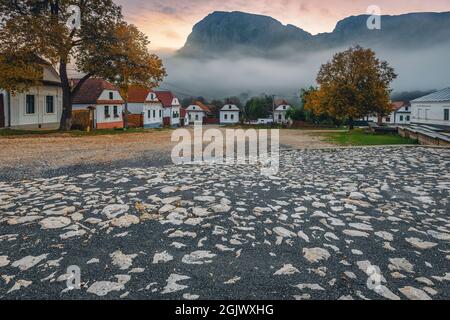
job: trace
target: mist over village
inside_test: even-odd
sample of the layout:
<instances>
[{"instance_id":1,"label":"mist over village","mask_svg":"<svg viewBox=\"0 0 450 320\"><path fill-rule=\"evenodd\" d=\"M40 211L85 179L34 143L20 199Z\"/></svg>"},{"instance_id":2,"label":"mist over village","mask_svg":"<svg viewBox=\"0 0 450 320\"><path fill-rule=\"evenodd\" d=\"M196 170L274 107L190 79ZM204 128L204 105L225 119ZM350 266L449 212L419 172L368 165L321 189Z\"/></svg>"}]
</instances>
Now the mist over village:
<instances>
[{"instance_id":1,"label":"mist over village","mask_svg":"<svg viewBox=\"0 0 450 320\"><path fill-rule=\"evenodd\" d=\"M450 1L324 0L247 1L189 0L0 0L0 304L44 301L42 307L63 302L108 301L108 310L116 315L130 316L129 307L161 312L164 319L267 317L281 320L310 308L348 315L350 309L341 301L396 300L450 300L450 65ZM140 301L135 306L117 301ZM318 308L304 301L318 301Z\"/></svg>"}]
</instances>

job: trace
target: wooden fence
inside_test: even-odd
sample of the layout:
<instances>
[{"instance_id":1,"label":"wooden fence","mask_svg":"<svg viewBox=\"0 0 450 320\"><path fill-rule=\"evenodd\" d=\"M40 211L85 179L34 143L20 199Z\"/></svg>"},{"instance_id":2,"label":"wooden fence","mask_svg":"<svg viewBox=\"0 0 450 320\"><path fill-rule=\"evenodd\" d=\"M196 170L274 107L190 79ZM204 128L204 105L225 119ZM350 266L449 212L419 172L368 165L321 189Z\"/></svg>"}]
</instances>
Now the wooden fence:
<instances>
[{"instance_id":1,"label":"wooden fence","mask_svg":"<svg viewBox=\"0 0 450 320\"><path fill-rule=\"evenodd\" d=\"M144 121L143 114L128 114L128 127L131 128L140 128L144 126Z\"/></svg>"},{"instance_id":2,"label":"wooden fence","mask_svg":"<svg viewBox=\"0 0 450 320\"><path fill-rule=\"evenodd\" d=\"M92 119L91 114L92 112L89 110L73 110L72 113L72 130L76 130L87 131L89 127L91 130L93 127Z\"/></svg>"}]
</instances>

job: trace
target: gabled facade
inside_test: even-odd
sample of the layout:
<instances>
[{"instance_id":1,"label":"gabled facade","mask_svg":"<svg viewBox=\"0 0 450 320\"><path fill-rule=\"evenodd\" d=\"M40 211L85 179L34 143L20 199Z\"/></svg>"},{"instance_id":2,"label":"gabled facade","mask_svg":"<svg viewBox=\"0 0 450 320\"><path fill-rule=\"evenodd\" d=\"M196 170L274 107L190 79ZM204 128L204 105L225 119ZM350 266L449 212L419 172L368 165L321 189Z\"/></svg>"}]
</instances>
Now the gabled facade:
<instances>
[{"instance_id":1,"label":"gabled facade","mask_svg":"<svg viewBox=\"0 0 450 320\"><path fill-rule=\"evenodd\" d=\"M203 124L206 120L207 116L211 113L211 110L205 105L201 102L200 101L196 101L186 108L186 110L187 116L189 120L189 124Z\"/></svg>"},{"instance_id":2,"label":"gabled facade","mask_svg":"<svg viewBox=\"0 0 450 320\"><path fill-rule=\"evenodd\" d=\"M163 125L165 126L180 127L180 116L181 106L179 100L172 92L168 91L156 91L155 93L158 100L162 103L163 109Z\"/></svg>"},{"instance_id":3,"label":"gabled facade","mask_svg":"<svg viewBox=\"0 0 450 320\"><path fill-rule=\"evenodd\" d=\"M123 128L123 114L125 101L124 101L116 87L107 81L99 78L91 78L84 83L74 98L73 103L73 110L93 110L94 129L108 129Z\"/></svg>"},{"instance_id":4,"label":"gabled facade","mask_svg":"<svg viewBox=\"0 0 450 320\"><path fill-rule=\"evenodd\" d=\"M235 105L231 104L228 104L224 105L220 112L220 124L222 125L226 125L239 123L239 118L240 112L239 108Z\"/></svg>"},{"instance_id":5,"label":"gabled facade","mask_svg":"<svg viewBox=\"0 0 450 320\"><path fill-rule=\"evenodd\" d=\"M287 116L287 112L292 108L286 101L281 101L281 102L277 104L277 107L274 112L274 119L275 123L282 124L286 124L291 122L291 118L290 120Z\"/></svg>"},{"instance_id":6,"label":"gabled facade","mask_svg":"<svg viewBox=\"0 0 450 320\"><path fill-rule=\"evenodd\" d=\"M377 123L381 122L382 124L395 125L409 125L411 122L411 112L412 108L410 103L405 101L400 101L396 102L392 102L391 106L392 110L391 114L388 115L379 119L378 116L372 115L361 120L366 121Z\"/></svg>"},{"instance_id":7,"label":"gabled facade","mask_svg":"<svg viewBox=\"0 0 450 320\"><path fill-rule=\"evenodd\" d=\"M411 101L412 113L411 124L426 125L446 130L450 130L450 87L439 91Z\"/></svg>"},{"instance_id":8,"label":"gabled facade","mask_svg":"<svg viewBox=\"0 0 450 320\"><path fill-rule=\"evenodd\" d=\"M131 87L129 91L128 109L131 114L142 114L143 118L143 122L144 128L159 128L163 126L163 108L162 104L157 97L156 93L149 89L137 87Z\"/></svg>"},{"instance_id":9,"label":"gabled facade","mask_svg":"<svg viewBox=\"0 0 450 320\"><path fill-rule=\"evenodd\" d=\"M59 75L51 65L42 61L43 73L42 84L29 88L26 92L13 94L12 93L0 90L0 128L5 127L16 129L58 129L59 127L62 114L62 92L60 79Z\"/></svg>"}]
</instances>

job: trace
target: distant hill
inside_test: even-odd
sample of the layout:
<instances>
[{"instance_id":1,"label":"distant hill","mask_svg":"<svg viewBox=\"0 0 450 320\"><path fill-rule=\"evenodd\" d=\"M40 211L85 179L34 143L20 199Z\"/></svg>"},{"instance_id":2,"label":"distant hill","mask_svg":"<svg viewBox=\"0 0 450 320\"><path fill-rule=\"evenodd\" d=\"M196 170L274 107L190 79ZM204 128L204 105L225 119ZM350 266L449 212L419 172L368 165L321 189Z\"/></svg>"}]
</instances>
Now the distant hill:
<instances>
[{"instance_id":1,"label":"distant hill","mask_svg":"<svg viewBox=\"0 0 450 320\"><path fill-rule=\"evenodd\" d=\"M298 55L318 50L349 46L359 44L367 47L406 50L425 48L438 44L450 43L450 12L438 13L415 13L393 16L381 16L382 26L381 30L369 30L366 25L369 16L365 15L348 17L338 22L333 32L313 35L293 25L284 25L271 17L240 12L213 12L195 25L184 46L176 55L183 57L189 57L204 58L220 56L233 53L265 57L288 55L294 53Z\"/></svg>"}]
</instances>

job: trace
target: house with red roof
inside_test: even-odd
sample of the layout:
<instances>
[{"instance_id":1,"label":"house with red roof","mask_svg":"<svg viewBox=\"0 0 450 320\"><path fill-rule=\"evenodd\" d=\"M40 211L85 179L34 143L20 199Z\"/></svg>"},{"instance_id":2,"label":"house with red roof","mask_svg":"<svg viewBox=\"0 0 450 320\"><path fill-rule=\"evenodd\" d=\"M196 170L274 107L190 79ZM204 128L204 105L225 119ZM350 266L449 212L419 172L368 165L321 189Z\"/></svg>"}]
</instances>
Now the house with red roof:
<instances>
[{"instance_id":1,"label":"house with red roof","mask_svg":"<svg viewBox=\"0 0 450 320\"><path fill-rule=\"evenodd\" d=\"M98 78L91 78L84 83L73 99L72 110L93 110L94 114L94 128L99 129L108 129L123 128L123 112L125 102L121 96L118 89L112 84L105 80Z\"/></svg>"},{"instance_id":2,"label":"house with red roof","mask_svg":"<svg viewBox=\"0 0 450 320\"><path fill-rule=\"evenodd\" d=\"M14 93L0 89L0 128L6 127L16 129L59 129L63 109L62 96L63 96L59 74L51 64L37 57L38 64L42 66L42 81L23 92Z\"/></svg>"},{"instance_id":3,"label":"house with red roof","mask_svg":"<svg viewBox=\"0 0 450 320\"><path fill-rule=\"evenodd\" d=\"M155 91L156 96L162 104L163 108L163 125L166 126L178 127L182 124L180 122L180 118L181 106L179 100L171 91Z\"/></svg>"},{"instance_id":4,"label":"house with red roof","mask_svg":"<svg viewBox=\"0 0 450 320\"><path fill-rule=\"evenodd\" d=\"M284 100L280 100L282 101L276 102L276 108L274 111L274 119L275 123L281 124L285 124L291 122L291 120L287 115L288 109L289 111L292 107L289 103Z\"/></svg>"},{"instance_id":5,"label":"house with red roof","mask_svg":"<svg viewBox=\"0 0 450 320\"><path fill-rule=\"evenodd\" d=\"M196 101L186 108L187 117L188 117L189 124L203 124L208 116L212 113L211 112L210 108L205 105L200 101Z\"/></svg>"},{"instance_id":6,"label":"house with red roof","mask_svg":"<svg viewBox=\"0 0 450 320\"><path fill-rule=\"evenodd\" d=\"M161 102L158 98L155 92L150 89L134 86L129 89L128 96L128 109L131 114L143 114L143 120L144 128L159 128L163 126L163 106Z\"/></svg>"},{"instance_id":7,"label":"house with red roof","mask_svg":"<svg viewBox=\"0 0 450 320\"><path fill-rule=\"evenodd\" d=\"M381 122L385 124L398 125L407 125L411 123L411 104L406 101L399 101L397 102L392 102L391 107L392 113L387 116L383 117ZM370 116L366 119L370 122L378 123L378 116Z\"/></svg>"}]
</instances>

